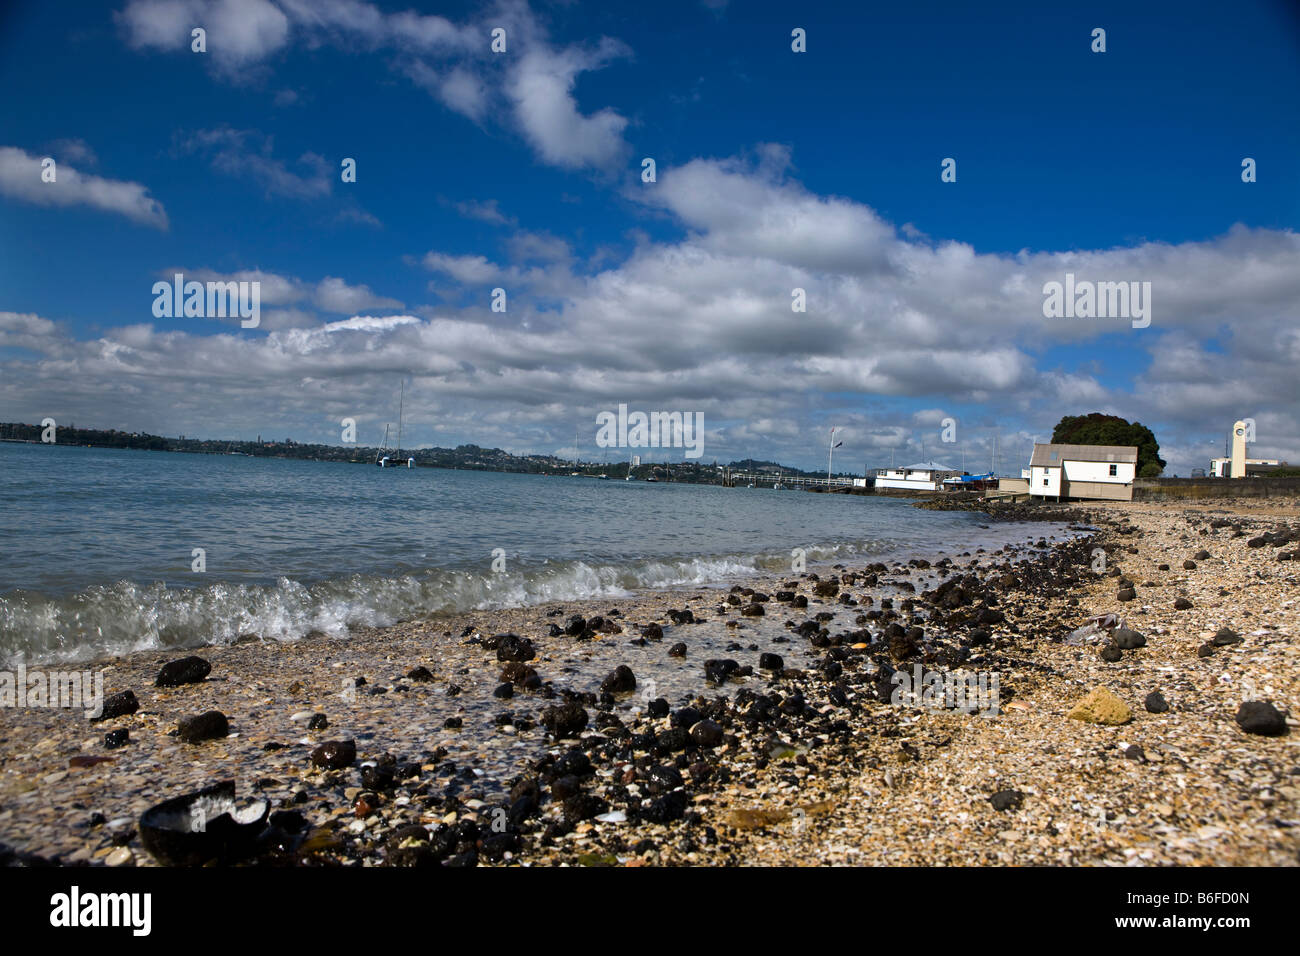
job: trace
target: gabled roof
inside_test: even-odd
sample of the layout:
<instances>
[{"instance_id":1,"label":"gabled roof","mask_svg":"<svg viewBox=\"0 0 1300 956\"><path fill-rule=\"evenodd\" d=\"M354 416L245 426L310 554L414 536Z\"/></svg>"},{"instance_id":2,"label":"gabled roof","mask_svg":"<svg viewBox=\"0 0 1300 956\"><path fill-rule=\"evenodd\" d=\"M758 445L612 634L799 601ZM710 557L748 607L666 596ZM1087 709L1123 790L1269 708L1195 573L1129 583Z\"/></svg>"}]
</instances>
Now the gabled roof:
<instances>
[{"instance_id":1,"label":"gabled roof","mask_svg":"<svg viewBox=\"0 0 1300 956\"><path fill-rule=\"evenodd\" d=\"M904 470L917 471L944 472L954 470L947 466L931 461L920 462L905 466Z\"/></svg>"},{"instance_id":2,"label":"gabled roof","mask_svg":"<svg viewBox=\"0 0 1300 956\"><path fill-rule=\"evenodd\" d=\"M1030 463L1030 467L1053 467L1060 466L1064 460L1115 463L1137 463L1137 448L1133 446L1115 446L1035 443Z\"/></svg>"}]
</instances>

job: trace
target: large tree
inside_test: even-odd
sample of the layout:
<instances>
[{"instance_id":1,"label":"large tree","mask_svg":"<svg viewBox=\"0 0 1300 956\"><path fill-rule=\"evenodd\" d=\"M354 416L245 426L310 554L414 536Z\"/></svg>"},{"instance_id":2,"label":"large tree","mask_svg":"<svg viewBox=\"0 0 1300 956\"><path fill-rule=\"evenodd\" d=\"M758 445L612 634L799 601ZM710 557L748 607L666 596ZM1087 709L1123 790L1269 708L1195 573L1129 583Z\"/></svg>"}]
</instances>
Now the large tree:
<instances>
[{"instance_id":1,"label":"large tree","mask_svg":"<svg viewBox=\"0 0 1300 956\"><path fill-rule=\"evenodd\" d=\"M1053 443L1131 446L1137 446L1137 477L1157 477L1163 471L1166 461L1159 457L1159 445L1150 429L1137 422L1131 423L1119 417L1100 413L1091 413L1083 416L1064 416L1056 426L1051 439Z\"/></svg>"}]
</instances>

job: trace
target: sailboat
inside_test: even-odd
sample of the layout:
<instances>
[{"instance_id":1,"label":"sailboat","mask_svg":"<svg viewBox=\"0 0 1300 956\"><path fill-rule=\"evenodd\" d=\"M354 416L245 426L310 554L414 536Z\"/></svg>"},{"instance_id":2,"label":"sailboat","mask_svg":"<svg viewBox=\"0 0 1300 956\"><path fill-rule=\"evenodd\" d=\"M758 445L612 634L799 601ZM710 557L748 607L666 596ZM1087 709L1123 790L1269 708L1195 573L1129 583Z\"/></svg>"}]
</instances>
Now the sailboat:
<instances>
[{"instance_id":1,"label":"sailboat","mask_svg":"<svg viewBox=\"0 0 1300 956\"><path fill-rule=\"evenodd\" d=\"M408 469L415 467L415 457L409 457L403 462L401 455L401 443L402 419L404 404L404 379L401 384L401 390L399 396L399 414L397 448L390 454L385 456L384 452L387 444L390 425L386 425L384 441L376 455L376 464L382 468L393 468L400 467L404 464Z\"/></svg>"}]
</instances>

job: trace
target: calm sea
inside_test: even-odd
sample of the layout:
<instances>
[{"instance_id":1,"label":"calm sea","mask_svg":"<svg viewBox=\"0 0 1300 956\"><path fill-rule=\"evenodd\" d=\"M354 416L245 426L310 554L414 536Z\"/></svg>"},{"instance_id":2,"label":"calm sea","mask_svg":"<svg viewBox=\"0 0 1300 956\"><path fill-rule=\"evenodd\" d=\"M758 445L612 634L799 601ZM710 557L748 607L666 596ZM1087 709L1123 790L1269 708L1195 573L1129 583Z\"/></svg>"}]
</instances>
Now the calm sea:
<instances>
[{"instance_id":1,"label":"calm sea","mask_svg":"<svg viewBox=\"0 0 1300 956\"><path fill-rule=\"evenodd\" d=\"M244 634L289 641L314 630L342 636L352 628L445 613L579 598L622 597L643 588L732 583L761 570L790 569L792 548L805 548L810 569L820 563L957 552L1029 539L1054 530L1041 525L978 527L985 519L971 513L919 511L902 500L771 490L422 469L384 469L363 465L0 443L0 661L56 662L142 649L232 642Z\"/></svg>"}]
</instances>

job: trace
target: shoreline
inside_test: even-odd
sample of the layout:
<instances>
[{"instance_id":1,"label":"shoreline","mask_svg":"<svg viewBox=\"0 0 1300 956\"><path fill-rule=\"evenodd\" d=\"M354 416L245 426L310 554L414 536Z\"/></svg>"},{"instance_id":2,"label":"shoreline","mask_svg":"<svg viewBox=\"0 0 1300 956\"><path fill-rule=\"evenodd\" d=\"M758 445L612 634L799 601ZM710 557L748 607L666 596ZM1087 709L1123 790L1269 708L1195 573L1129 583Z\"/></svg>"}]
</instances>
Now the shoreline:
<instances>
[{"instance_id":1,"label":"shoreline","mask_svg":"<svg viewBox=\"0 0 1300 956\"><path fill-rule=\"evenodd\" d=\"M1257 535L1300 513L1291 502L1267 516L1217 502L1204 509L1168 504L1074 505L1101 530L1096 539L1059 543L1034 559L977 552L967 601L948 608L931 591L955 569L917 558L872 571L846 561L833 589L827 573L762 575L728 591L705 587L456 615L446 621L410 622L350 636L205 648L213 671L203 683L155 689L152 677L177 652L144 652L114 661L105 690L135 690L141 710L100 724L57 711L0 711L0 841L22 854L67 864L154 865L135 832L140 812L168 798L223 779L235 779L241 804L264 796L283 817L254 861L269 865L530 863L535 864L952 864L1298 863L1300 779L1296 736L1248 736L1232 722L1242 678L1291 714L1300 699L1294 562L1276 561L1277 547L1247 547L1253 535L1209 526L1203 511L1244 512L1243 527ZM912 710L881 701L882 667L919 664L934 671L965 667L1000 673L1001 710L995 717ZM1058 643L1086 617L1114 610L1147 637L1148 644L1106 663L1092 646ZM1113 729L1066 719L1065 712L1093 686L1108 686L1135 713L1132 723ZM170 736L179 719L212 709L226 713L233 736L190 745ZM324 740L355 739L359 762L341 770L314 770L308 756ZM1092 550L1099 545L1135 586L1137 600L1118 601L1116 580L1092 571ZM489 645L503 631L531 640L535 657L511 664ZM753 673L718 688L703 680L705 660L730 660ZM601 699L600 684L620 664L632 668L638 687ZM572 711L586 711L586 726L559 741L542 724ZM584 637L548 635L576 614L605 619ZM1195 655L1218 627L1235 627L1243 642ZM1141 702L1150 689L1162 690L1172 709L1150 715ZM127 747L106 751L101 737L114 728L130 731ZM1180 563L1204 546L1213 556L1185 572ZM782 670L761 669L760 654L781 654ZM683 604L705 622L672 624ZM113 761L72 767L73 758L102 756ZM663 638L640 638L641 627L656 622ZM325 713L329 728L308 731L314 713ZM757 615L746 588L767 592ZM781 596L790 589L807 598L806 610ZM685 658L667 655L678 640L689 645ZM1173 611L1176 594L1191 600L1192 609ZM379 760L363 782L359 764Z\"/></svg>"}]
</instances>

